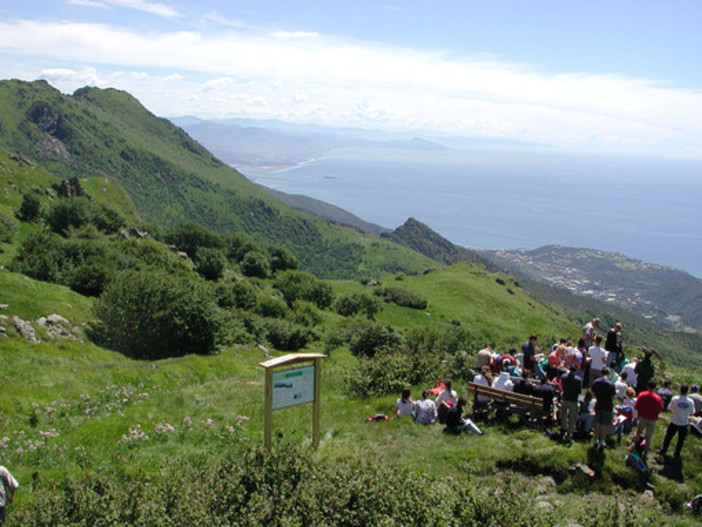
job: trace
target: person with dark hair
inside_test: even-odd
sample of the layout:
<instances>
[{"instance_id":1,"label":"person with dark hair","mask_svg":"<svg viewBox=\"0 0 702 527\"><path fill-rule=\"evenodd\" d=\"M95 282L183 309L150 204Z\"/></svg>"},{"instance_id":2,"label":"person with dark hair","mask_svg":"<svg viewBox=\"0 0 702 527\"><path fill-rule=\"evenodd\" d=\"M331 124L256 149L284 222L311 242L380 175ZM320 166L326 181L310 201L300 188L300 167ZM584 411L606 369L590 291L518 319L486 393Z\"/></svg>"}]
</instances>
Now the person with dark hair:
<instances>
[{"instance_id":1,"label":"person with dark hair","mask_svg":"<svg viewBox=\"0 0 702 527\"><path fill-rule=\"evenodd\" d=\"M616 394L617 399L622 401L626 398L627 390L629 386L627 381L628 377L628 372L625 371L620 374L619 379L615 382Z\"/></svg>"},{"instance_id":2,"label":"person with dark hair","mask_svg":"<svg viewBox=\"0 0 702 527\"><path fill-rule=\"evenodd\" d=\"M588 355L591 360L589 374L589 381L590 387L602 374L603 369L606 365L607 352L601 348L602 336L597 334L594 338L594 345L588 349Z\"/></svg>"},{"instance_id":3,"label":"person with dark hair","mask_svg":"<svg viewBox=\"0 0 702 527\"><path fill-rule=\"evenodd\" d=\"M517 393L534 396L534 386L528 379L529 375L528 371L524 370L519 380L515 383L514 383L512 391Z\"/></svg>"},{"instance_id":4,"label":"person with dark hair","mask_svg":"<svg viewBox=\"0 0 702 527\"><path fill-rule=\"evenodd\" d=\"M534 371L534 359L535 355L539 352L539 348L535 346L538 339L538 337L536 334L532 334L529 338L529 340L522 344L523 362L523 368L530 371Z\"/></svg>"},{"instance_id":5,"label":"person with dark hair","mask_svg":"<svg viewBox=\"0 0 702 527\"><path fill-rule=\"evenodd\" d=\"M19 483L15 479L6 467L0 465L0 527L4 526L7 518L7 505L13 501L15 490L19 487Z\"/></svg>"},{"instance_id":6,"label":"person with dark hair","mask_svg":"<svg viewBox=\"0 0 702 527\"><path fill-rule=\"evenodd\" d=\"M639 393L634 407L638 414L638 418L635 442L637 442L644 438L646 439L644 450L647 451L654 433L655 425L660 413L664 409L660 396L655 391L656 383L650 380L647 387L648 389Z\"/></svg>"},{"instance_id":7,"label":"person with dark hair","mask_svg":"<svg viewBox=\"0 0 702 527\"><path fill-rule=\"evenodd\" d=\"M569 441L572 439L575 428L578 415L579 401L579 397L582 390L582 378L577 375L577 365L571 364L569 371L561 376L562 395L561 408L561 430L563 434L563 439Z\"/></svg>"},{"instance_id":8,"label":"person with dark hair","mask_svg":"<svg viewBox=\"0 0 702 527\"><path fill-rule=\"evenodd\" d=\"M401 398L397 399L395 405L395 409L396 417L400 418L405 417L412 417L415 409L415 401L411 398L409 386L402 389Z\"/></svg>"},{"instance_id":9,"label":"person with dark hair","mask_svg":"<svg viewBox=\"0 0 702 527\"><path fill-rule=\"evenodd\" d=\"M702 396L699 392L699 388L697 384L693 384L690 388L690 393L689 398L693 401L695 408L695 415L698 416L702 415Z\"/></svg>"},{"instance_id":10,"label":"person with dark hair","mask_svg":"<svg viewBox=\"0 0 702 527\"><path fill-rule=\"evenodd\" d=\"M675 457L680 457L683 445L687 434L690 421L689 417L694 414L694 404L687 396L688 386L684 384L680 386L680 395L673 397L668 408L672 413L671 421L667 428L663 444L659 452L664 457L675 433L678 437L675 452Z\"/></svg>"},{"instance_id":11,"label":"person with dark hair","mask_svg":"<svg viewBox=\"0 0 702 527\"><path fill-rule=\"evenodd\" d=\"M602 449L606 447L606 438L610 433L613 422L614 398L616 394L616 390L613 383L609 379L610 370L606 366L601 369L601 376L594 381L590 389L596 399L595 410L595 447Z\"/></svg>"},{"instance_id":12,"label":"person with dark hair","mask_svg":"<svg viewBox=\"0 0 702 527\"><path fill-rule=\"evenodd\" d=\"M553 405L554 391L553 387L547 381L546 377L542 377L539 384L534 385L534 392L533 396L541 398L543 402L543 410L550 422L552 418L551 410Z\"/></svg>"},{"instance_id":13,"label":"person with dark hair","mask_svg":"<svg viewBox=\"0 0 702 527\"><path fill-rule=\"evenodd\" d=\"M424 390L422 394L422 399L416 402L415 405L414 418L416 423L423 424L433 424L436 420L436 407L433 400L429 398L430 393L428 390Z\"/></svg>"},{"instance_id":14,"label":"person with dark hair","mask_svg":"<svg viewBox=\"0 0 702 527\"><path fill-rule=\"evenodd\" d=\"M465 430L469 430L476 435L483 435L484 433L468 418L463 416L463 411L467 403L467 399L465 396L461 396L453 407L449 409L446 419L446 426L445 430L450 433L459 433Z\"/></svg>"},{"instance_id":15,"label":"person with dark hair","mask_svg":"<svg viewBox=\"0 0 702 527\"><path fill-rule=\"evenodd\" d=\"M604 349L608 352L608 366L613 367L619 372L620 366L625 359L622 343L622 322L617 322L614 327L607 332Z\"/></svg>"},{"instance_id":16,"label":"person with dark hair","mask_svg":"<svg viewBox=\"0 0 702 527\"><path fill-rule=\"evenodd\" d=\"M673 397L673 393L670 388L671 386L671 380L665 380L663 386L664 387L659 388L656 393L660 396L664 407L664 411L667 411L669 405Z\"/></svg>"},{"instance_id":17,"label":"person with dark hair","mask_svg":"<svg viewBox=\"0 0 702 527\"><path fill-rule=\"evenodd\" d=\"M648 388L648 382L655 376L655 369L651 359L652 351L648 349L644 350L644 355L643 359L639 361L635 368L635 371L637 375L636 386L637 395Z\"/></svg>"},{"instance_id":18,"label":"person with dark hair","mask_svg":"<svg viewBox=\"0 0 702 527\"><path fill-rule=\"evenodd\" d=\"M445 380L445 388L437 397L435 401L435 405L438 419L441 424L445 424L446 417L448 410L456 405L458 398L457 392L452 389L452 380Z\"/></svg>"}]
</instances>

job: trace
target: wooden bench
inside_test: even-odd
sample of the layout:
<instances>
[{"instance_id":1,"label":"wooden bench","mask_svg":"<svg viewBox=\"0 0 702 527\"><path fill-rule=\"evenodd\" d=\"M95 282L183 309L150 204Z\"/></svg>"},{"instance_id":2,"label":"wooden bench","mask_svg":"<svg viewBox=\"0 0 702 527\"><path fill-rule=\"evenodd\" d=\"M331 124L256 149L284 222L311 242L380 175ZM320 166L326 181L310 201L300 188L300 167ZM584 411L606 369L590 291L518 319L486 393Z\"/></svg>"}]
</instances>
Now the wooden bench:
<instances>
[{"instance_id":1,"label":"wooden bench","mask_svg":"<svg viewBox=\"0 0 702 527\"><path fill-rule=\"evenodd\" d=\"M548 415L544 410L544 402L542 398L529 395L516 393L471 382L468 385L468 392L474 394L473 405L474 418L477 411L480 407L487 408L488 412L492 410L502 409L508 413L519 416L523 421L539 420L544 418ZM490 399L486 404L477 400L479 395Z\"/></svg>"}]
</instances>

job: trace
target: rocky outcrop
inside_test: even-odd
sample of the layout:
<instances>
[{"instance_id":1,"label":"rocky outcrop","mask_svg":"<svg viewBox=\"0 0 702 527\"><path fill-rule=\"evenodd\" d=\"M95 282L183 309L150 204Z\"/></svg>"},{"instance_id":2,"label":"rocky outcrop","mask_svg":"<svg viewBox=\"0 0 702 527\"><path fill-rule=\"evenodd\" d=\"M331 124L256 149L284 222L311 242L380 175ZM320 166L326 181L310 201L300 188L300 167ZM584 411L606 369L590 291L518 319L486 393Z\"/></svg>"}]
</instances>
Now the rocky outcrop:
<instances>
[{"instance_id":1,"label":"rocky outcrop","mask_svg":"<svg viewBox=\"0 0 702 527\"><path fill-rule=\"evenodd\" d=\"M34 327L28 322L23 320L17 316L13 316L11 320L13 324L19 335L26 339L29 343L39 343L40 341L37 336Z\"/></svg>"}]
</instances>

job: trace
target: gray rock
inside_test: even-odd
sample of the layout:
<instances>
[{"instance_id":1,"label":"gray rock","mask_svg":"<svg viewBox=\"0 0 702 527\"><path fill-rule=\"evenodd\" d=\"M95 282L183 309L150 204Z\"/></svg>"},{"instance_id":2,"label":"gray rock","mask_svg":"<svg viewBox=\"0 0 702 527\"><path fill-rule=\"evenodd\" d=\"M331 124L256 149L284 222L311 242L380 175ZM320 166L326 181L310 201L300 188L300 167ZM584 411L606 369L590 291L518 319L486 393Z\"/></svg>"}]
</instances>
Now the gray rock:
<instances>
[{"instance_id":1,"label":"gray rock","mask_svg":"<svg viewBox=\"0 0 702 527\"><path fill-rule=\"evenodd\" d=\"M36 332L32 325L28 322L23 320L17 316L13 316L12 319L13 324L19 334L29 342L32 343L38 343L41 341L36 337Z\"/></svg>"}]
</instances>

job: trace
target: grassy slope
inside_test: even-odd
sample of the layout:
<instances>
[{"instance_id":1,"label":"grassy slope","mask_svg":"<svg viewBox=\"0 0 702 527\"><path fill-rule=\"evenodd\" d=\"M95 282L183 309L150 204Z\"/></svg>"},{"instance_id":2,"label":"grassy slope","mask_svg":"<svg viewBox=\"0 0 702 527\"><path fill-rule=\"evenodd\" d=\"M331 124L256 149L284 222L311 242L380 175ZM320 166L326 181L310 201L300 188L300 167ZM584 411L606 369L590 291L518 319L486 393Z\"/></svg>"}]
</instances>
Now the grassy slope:
<instances>
[{"instance_id":1,"label":"grassy slope","mask_svg":"<svg viewBox=\"0 0 702 527\"><path fill-rule=\"evenodd\" d=\"M10 329L11 336L0 342L0 357L4 379L0 389L0 422L9 440L2 453L3 463L10 465L23 486L14 507L22 508L32 495L32 478L62 478L90 471L121 474L121 478L137 477L141 471L154 474L175 463L202 465L239 451L247 443L259 443L262 431L263 370L257 365L263 358L257 348L231 347L216 356L179 358L152 363L129 360L118 354L73 341L49 342L37 345L27 345ZM641 503L641 495L625 488L635 487L635 479L623 463L624 445L607 453L602 480L591 482L567 472L572 463L588 461L588 445L558 446L536 431L489 424L486 437L445 436L439 427L420 427L405 421L365 424L364 418L377 412L390 413L395 396L360 400L346 396L343 389L343 372L356 363L345 350L336 350L324 363L323 384L322 443L316 456L328 460L363 457L467 484L498 488L507 479L525 487L525 499L547 501L575 514L585 501L595 503L614 490L622 503ZM459 265L446 270L402 281L402 286L428 296L430 314L389 306L379 315L381 320L408 327L422 321L461 319L465 324L476 325L491 319L495 338L503 343L519 340L527 327L577 329L520 293L503 297L492 276L466 265ZM60 286L41 284L1 269L0 280L4 300L11 306L3 313L31 318L56 310L78 325L90 319L90 302ZM685 486L659 475L654 478L657 496L640 509L677 507L702 484L702 446L697 438L689 437L684 459ZM304 405L275 413L276 441L306 442L310 436L310 408ZM139 425L149 439L121 440ZM350 291L362 286L347 281L335 285L336 291ZM176 429L172 433L158 433L155 426L168 423ZM36 306L22 306L28 297L38 297ZM659 424L654 445L660 443L664 427ZM57 431L58 437L42 438L39 432ZM326 324L333 324L339 317L329 314ZM31 451L37 440L46 443ZM250 418L238 424L237 415Z\"/></svg>"},{"instance_id":2,"label":"grassy slope","mask_svg":"<svg viewBox=\"0 0 702 527\"><path fill-rule=\"evenodd\" d=\"M193 221L223 232L245 232L259 241L266 241L286 246L297 254L305 268L326 276L352 276L378 270L382 272L417 272L433 264L430 259L385 241L365 236L353 229L338 227L318 218L293 210L252 183L236 171L222 163L167 120L157 118L127 93L111 89L84 88L71 96L63 95L42 82L0 81L0 145L12 151L19 151L61 177L107 178L121 185L129 195L140 215L145 221L162 225ZM47 141L66 147L63 155L47 154L47 148L39 148ZM394 251L399 255L385 267L385 255Z\"/></svg>"}]
</instances>

